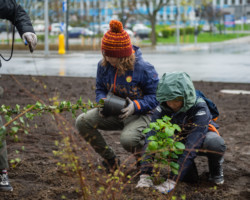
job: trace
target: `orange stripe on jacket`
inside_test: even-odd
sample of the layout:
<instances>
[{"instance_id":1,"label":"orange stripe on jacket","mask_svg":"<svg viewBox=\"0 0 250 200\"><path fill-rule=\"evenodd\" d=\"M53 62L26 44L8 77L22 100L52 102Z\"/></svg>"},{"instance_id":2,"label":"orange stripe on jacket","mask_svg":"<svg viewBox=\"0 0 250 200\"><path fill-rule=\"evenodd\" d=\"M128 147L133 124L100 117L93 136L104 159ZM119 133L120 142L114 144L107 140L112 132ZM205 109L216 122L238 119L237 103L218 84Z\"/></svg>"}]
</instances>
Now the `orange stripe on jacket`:
<instances>
[{"instance_id":1,"label":"orange stripe on jacket","mask_svg":"<svg viewBox=\"0 0 250 200\"><path fill-rule=\"evenodd\" d=\"M142 109L141 108L141 107L138 101L136 100L134 100L134 101L137 106L138 110Z\"/></svg>"},{"instance_id":2,"label":"orange stripe on jacket","mask_svg":"<svg viewBox=\"0 0 250 200\"><path fill-rule=\"evenodd\" d=\"M115 93L116 87L116 82L118 69L117 68L114 80L114 84L113 93Z\"/></svg>"},{"instance_id":3,"label":"orange stripe on jacket","mask_svg":"<svg viewBox=\"0 0 250 200\"><path fill-rule=\"evenodd\" d=\"M217 129L211 124L209 124L208 129L210 131L216 132L219 136L220 136L220 135Z\"/></svg>"},{"instance_id":4,"label":"orange stripe on jacket","mask_svg":"<svg viewBox=\"0 0 250 200\"><path fill-rule=\"evenodd\" d=\"M213 119L213 121L217 121L218 117L217 117Z\"/></svg>"}]
</instances>

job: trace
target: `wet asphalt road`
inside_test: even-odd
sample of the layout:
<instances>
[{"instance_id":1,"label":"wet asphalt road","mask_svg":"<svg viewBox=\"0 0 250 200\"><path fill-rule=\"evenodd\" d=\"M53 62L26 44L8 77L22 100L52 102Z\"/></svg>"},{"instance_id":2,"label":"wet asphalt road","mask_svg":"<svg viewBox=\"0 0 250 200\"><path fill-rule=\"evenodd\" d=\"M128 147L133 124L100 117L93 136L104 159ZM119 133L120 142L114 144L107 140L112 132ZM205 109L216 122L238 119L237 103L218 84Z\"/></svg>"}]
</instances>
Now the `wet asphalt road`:
<instances>
[{"instance_id":1,"label":"wet asphalt road","mask_svg":"<svg viewBox=\"0 0 250 200\"><path fill-rule=\"evenodd\" d=\"M236 40L229 42L213 44L199 44L198 46L192 45L181 45L177 51L177 46L157 46L155 50L144 48L142 50L144 59L154 65L160 77L164 72L181 71L185 71L191 76L192 80L199 81L231 82L250 83L250 37L247 38ZM44 55L44 51L36 51L32 54L24 51L15 51L12 60L8 62L2 61L2 68L0 68L0 74L14 74L37 75L83 77L96 77L97 62L102 58L100 51L92 52L68 52L64 55L58 55L57 51L50 51L50 55L46 57ZM6 51L1 51L1 53L7 57L10 52Z\"/></svg>"},{"instance_id":2,"label":"wet asphalt road","mask_svg":"<svg viewBox=\"0 0 250 200\"><path fill-rule=\"evenodd\" d=\"M190 74L191 78L196 81L200 80L207 81L232 82L237 82L250 83L250 54L222 54L218 53L214 54L208 53L184 53L177 54L159 53L145 52L143 55L144 59L154 65L160 76L165 72L178 71L184 71ZM60 76L94 77L96 76L97 63L101 58L100 52L92 53L72 53L65 55L57 55L46 57L39 56L38 53L32 55L28 53L24 54L19 54L13 57L13 59L9 62L2 61L3 66L0 70L0 74L14 74Z\"/></svg>"}]
</instances>

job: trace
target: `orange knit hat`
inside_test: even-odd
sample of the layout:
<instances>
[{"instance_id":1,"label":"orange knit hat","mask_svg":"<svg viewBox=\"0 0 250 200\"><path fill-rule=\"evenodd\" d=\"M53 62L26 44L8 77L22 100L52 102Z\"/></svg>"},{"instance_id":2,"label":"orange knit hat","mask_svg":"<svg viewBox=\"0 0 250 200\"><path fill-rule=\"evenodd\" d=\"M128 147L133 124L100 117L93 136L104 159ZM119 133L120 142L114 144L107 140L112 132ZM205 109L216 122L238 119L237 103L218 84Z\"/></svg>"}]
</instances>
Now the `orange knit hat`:
<instances>
[{"instance_id":1,"label":"orange knit hat","mask_svg":"<svg viewBox=\"0 0 250 200\"><path fill-rule=\"evenodd\" d=\"M101 49L104 56L112 57L116 57L120 58L125 57L129 57L132 53L132 46L130 38L128 34L123 28L123 26L121 22L116 20L111 20L109 26L110 24L110 30L107 31L104 35L102 39Z\"/></svg>"}]
</instances>

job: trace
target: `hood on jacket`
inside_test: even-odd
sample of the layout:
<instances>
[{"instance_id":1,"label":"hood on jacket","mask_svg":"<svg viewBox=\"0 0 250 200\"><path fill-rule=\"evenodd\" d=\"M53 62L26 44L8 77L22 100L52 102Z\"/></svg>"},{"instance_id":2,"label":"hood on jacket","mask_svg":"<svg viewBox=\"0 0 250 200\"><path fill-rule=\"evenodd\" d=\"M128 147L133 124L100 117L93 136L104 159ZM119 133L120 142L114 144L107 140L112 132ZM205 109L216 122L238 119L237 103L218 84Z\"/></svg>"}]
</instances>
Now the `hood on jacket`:
<instances>
[{"instance_id":1,"label":"hood on jacket","mask_svg":"<svg viewBox=\"0 0 250 200\"><path fill-rule=\"evenodd\" d=\"M164 73L164 74L160 80L158 86L156 94L156 98L161 104L167 102L165 101L173 100L178 97L183 97L183 107L177 112L185 112L187 111L195 104L196 100L196 94L194 86L192 81L190 77L187 73L183 72L173 72L171 73Z\"/></svg>"},{"instance_id":2,"label":"hood on jacket","mask_svg":"<svg viewBox=\"0 0 250 200\"><path fill-rule=\"evenodd\" d=\"M135 52L135 55L136 59L142 59L142 53L139 47L134 45L132 47Z\"/></svg>"}]
</instances>

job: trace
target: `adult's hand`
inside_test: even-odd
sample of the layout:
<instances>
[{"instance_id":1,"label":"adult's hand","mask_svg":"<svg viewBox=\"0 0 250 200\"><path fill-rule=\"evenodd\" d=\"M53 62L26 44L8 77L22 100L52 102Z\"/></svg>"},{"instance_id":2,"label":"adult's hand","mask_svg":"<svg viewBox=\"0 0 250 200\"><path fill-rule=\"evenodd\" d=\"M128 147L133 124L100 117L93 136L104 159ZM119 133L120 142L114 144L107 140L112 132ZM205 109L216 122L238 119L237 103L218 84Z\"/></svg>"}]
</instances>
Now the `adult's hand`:
<instances>
[{"instance_id":1,"label":"adult's hand","mask_svg":"<svg viewBox=\"0 0 250 200\"><path fill-rule=\"evenodd\" d=\"M26 40L29 46L30 52L34 52L32 51L36 48L37 42L37 38L36 34L35 34L31 32L27 32L23 34L22 37L23 40L26 45Z\"/></svg>"},{"instance_id":2,"label":"adult's hand","mask_svg":"<svg viewBox=\"0 0 250 200\"><path fill-rule=\"evenodd\" d=\"M122 113L119 117L119 118L124 119L125 119L133 114L135 110L133 101L132 101L127 97L126 99L128 103L128 106L121 110Z\"/></svg>"}]
</instances>

